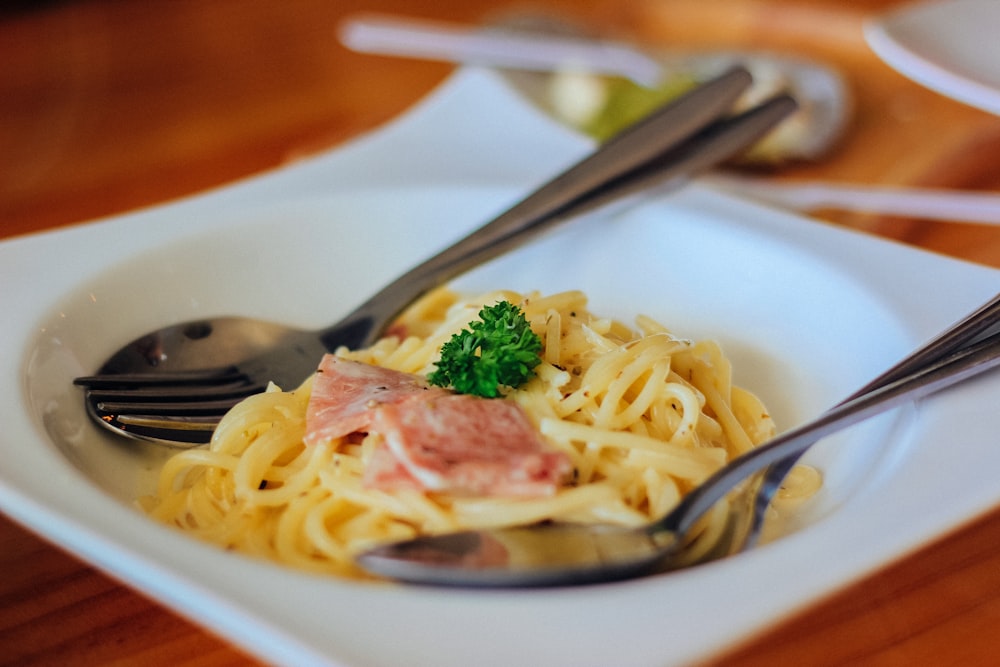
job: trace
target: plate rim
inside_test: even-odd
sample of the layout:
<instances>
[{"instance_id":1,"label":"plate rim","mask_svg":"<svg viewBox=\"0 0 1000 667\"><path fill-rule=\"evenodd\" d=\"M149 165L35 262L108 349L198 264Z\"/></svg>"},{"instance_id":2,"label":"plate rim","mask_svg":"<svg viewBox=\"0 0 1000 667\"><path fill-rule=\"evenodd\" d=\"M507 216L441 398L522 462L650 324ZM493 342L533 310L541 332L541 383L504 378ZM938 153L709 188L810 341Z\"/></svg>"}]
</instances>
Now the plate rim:
<instances>
[{"instance_id":1,"label":"plate rim","mask_svg":"<svg viewBox=\"0 0 1000 667\"><path fill-rule=\"evenodd\" d=\"M138 576L135 568L163 568L162 564L151 562L135 547L122 550L107 542L102 521L89 523L83 518L44 502L18 486L18 477L10 471L0 470L0 509L52 539L64 538L63 545L110 574L152 594L166 604L223 634L236 643L259 655L281 662L292 657L319 664L331 660L329 655L257 613L238 616L239 606L208 592L209 597L221 608L234 613L244 626L217 614L208 619L196 609L197 579L176 571L166 578L186 582L189 588L173 594L151 581L148 574ZM325 173L336 160L333 155L320 157L316 162L275 173L254 182L244 183L203 196L91 224L0 243L0 256L24 252L29 255L70 247L82 234L92 236L123 235L129 238L136 236L137 221L162 220L180 211L202 210L210 214L240 201L254 203L272 195L275 181L289 183L289 172L296 171L312 184L317 172ZM692 210L708 210L724 216L735 209L774 217L792 243L816 243L816 237L834 239L860 251L903 258L912 266L933 267L950 281L971 282L971 276L987 278L1000 285L1000 272L904 247L893 243L841 230L828 229L801 218L729 197L697 185L677 199L677 204ZM951 525L952 516L940 516L935 524L907 537L904 544L874 539L876 557L862 558L859 554L847 555L833 571L812 579L806 590L771 591L766 598L785 614L791 613L810 603L818 596L885 564L877 555L898 552L921 544L943 524ZM459 75L437 94L436 103L467 104L468 98L454 95L456 88L505 97L494 77L481 73ZM733 630L715 647L688 647L689 654L678 653L680 660L706 657L713 650L723 648L776 620L772 616L763 625L758 619L736 618L729 612ZM684 573L683 586L696 590L718 572L732 569L733 563L720 563L716 566ZM475 604L474 596L455 592L437 592L429 596L443 609L454 609L454 605ZM189 543L182 561L190 565L201 557L216 562L227 557L208 546ZM770 571L771 567L766 561L771 550L766 548L740 557L750 570ZM536 603L551 608L554 602L540 602L549 599L571 603L580 597L580 592L571 590L531 596ZM626 597L641 583L629 582L621 586L605 588L601 593L611 598ZM794 555L810 552L815 545L803 545L801 538L793 535L782 541ZM931 333L939 323L939 317L924 314L913 325L923 333ZM69 470L55 470L66 483L64 493L70 493L82 483ZM26 336L26 322L19 322L12 337L7 325L0 327L3 341ZM273 574L272 565L240 560L240 569L248 573L259 572L262 567ZM16 311L27 316L45 314L24 301L13 304ZM501 594L490 598L497 605L505 606L516 603L517 595ZM367 159L363 145L358 144L345 153L354 155L351 160ZM921 410L921 419L931 420L946 407ZM915 299L899 307L911 313L922 313ZM415 604L415 591L397 591L408 605ZM365 590L377 599L371 604L385 603L386 592ZM516 187L521 176L510 173L501 180ZM406 129L407 119L387 130L389 135ZM282 574L277 579L288 581L301 579L300 575ZM567 153L577 150L568 136L564 142ZM968 520L969 508L964 507L954 511ZM0 275L8 271L12 275L26 267L18 265L17 269L0 269ZM47 528L37 523L38 518L54 522ZM8 358L0 367L11 372L11 362ZM10 435L0 436L0 448L8 448L4 443ZM177 536L164 530L162 541ZM337 581L338 585L350 590L354 585ZM823 534L836 533L838 522ZM511 99L504 103L509 106L518 106L518 101ZM862 256L851 260L861 265L865 264ZM29 424L35 436L40 436L34 424ZM945 402L953 409L958 399ZM9 407L1 408L13 420ZM846 571L851 573L847 581L842 577ZM24 428L23 417L17 422ZM30 433L22 428L21 436ZM375 141L384 141L381 134Z\"/></svg>"}]
</instances>

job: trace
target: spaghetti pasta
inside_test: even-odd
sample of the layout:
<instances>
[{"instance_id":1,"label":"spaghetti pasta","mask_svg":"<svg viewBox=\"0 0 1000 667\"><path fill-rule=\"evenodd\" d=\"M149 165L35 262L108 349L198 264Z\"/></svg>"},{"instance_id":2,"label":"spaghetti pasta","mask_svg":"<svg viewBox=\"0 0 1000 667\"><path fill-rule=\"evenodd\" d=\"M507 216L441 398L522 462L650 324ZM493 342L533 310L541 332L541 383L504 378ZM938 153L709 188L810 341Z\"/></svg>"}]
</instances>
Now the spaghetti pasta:
<instances>
[{"instance_id":1,"label":"spaghetti pasta","mask_svg":"<svg viewBox=\"0 0 1000 667\"><path fill-rule=\"evenodd\" d=\"M307 447L303 442L306 408L313 378L289 392L273 387L240 403L220 423L208 448L179 452L164 465L155 497L143 500L146 510L155 518L213 543L296 567L354 577L363 576L352 562L355 553L384 541L475 527L518 525L547 520L641 524L664 514L690 489L734 457L772 436L776 427L757 396L733 385L730 364L716 343L683 341L649 317L637 318L637 330L590 312L583 292L571 291L548 295L500 291L463 299L444 288L432 293L404 313L394 330L406 335L385 337L366 350L336 352L341 357L411 373L429 374L442 344L474 318L483 305L505 299L519 305L544 345L536 377L504 398L519 403L550 445L564 452L573 464L573 479L548 498L466 497L408 490L389 493L368 487L361 481L379 434L357 434ZM811 478L803 484L813 490L820 482Z\"/></svg>"}]
</instances>

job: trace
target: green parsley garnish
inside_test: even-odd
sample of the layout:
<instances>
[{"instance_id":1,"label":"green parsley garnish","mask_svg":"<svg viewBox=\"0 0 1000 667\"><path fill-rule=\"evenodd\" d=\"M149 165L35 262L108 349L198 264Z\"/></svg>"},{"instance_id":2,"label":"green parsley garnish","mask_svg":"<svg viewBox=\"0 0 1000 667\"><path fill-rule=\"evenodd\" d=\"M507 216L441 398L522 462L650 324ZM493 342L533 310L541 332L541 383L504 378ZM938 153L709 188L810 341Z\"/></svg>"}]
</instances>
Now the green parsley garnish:
<instances>
[{"instance_id":1,"label":"green parsley garnish","mask_svg":"<svg viewBox=\"0 0 1000 667\"><path fill-rule=\"evenodd\" d=\"M484 308L479 312L479 320L471 323L442 346L440 358L428 379L431 384L443 387L452 387L456 392L490 398L501 396L501 387L517 388L534 376L534 370L541 361L542 340L531 329L521 309L506 300Z\"/></svg>"}]
</instances>

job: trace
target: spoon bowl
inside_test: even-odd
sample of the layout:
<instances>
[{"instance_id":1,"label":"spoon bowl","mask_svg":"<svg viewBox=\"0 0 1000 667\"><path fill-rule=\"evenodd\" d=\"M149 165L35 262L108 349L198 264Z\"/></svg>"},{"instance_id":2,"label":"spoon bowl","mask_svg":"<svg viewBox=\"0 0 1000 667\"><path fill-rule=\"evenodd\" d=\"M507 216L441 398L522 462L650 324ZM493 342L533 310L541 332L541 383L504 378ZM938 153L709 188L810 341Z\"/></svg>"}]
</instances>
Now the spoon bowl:
<instances>
[{"instance_id":1,"label":"spoon bowl","mask_svg":"<svg viewBox=\"0 0 1000 667\"><path fill-rule=\"evenodd\" d=\"M358 560L365 569L385 577L409 582L445 586L476 587L526 587L574 585L636 577L651 573L660 568L664 555L674 547L674 533L600 524L596 525L553 523L531 526L465 531L443 535L419 537L408 541L376 548L362 555Z\"/></svg>"}]
</instances>

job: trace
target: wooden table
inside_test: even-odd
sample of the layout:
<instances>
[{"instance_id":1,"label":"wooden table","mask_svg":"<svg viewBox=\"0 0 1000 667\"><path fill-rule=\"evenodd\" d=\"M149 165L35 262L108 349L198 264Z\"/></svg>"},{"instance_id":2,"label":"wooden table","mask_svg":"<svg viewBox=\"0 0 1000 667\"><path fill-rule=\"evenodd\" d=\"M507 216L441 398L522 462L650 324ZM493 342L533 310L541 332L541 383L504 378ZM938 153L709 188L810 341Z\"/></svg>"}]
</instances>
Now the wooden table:
<instances>
[{"instance_id":1,"label":"wooden table","mask_svg":"<svg viewBox=\"0 0 1000 667\"><path fill-rule=\"evenodd\" d=\"M0 237L50 229L187 195L330 147L393 118L449 75L449 66L351 54L336 44L335 27L343 16L364 9L462 21L491 20L524 9L523 3L492 0L285 0L145 0L141 2L84 0L29 3L0 13ZM821 58L842 67L856 93L856 113L849 137L826 160L784 169L777 177L994 189L1000 186L1000 119L937 96L896 75L869 52L860 33L864 16L901 4L898 0L535 0L531 7L573 17L605 35L629 37L652 44L774 48ZM1000 646L1000 510L995 512L780 624L720 660L719 664L982 664L993 662ZM213 665L253 663L253 659L0 517L0 664L74 664ZM972 225L930 223L824 211L820 218L1000 268L1000 230Z\"/></svg>"}]
</instances>

